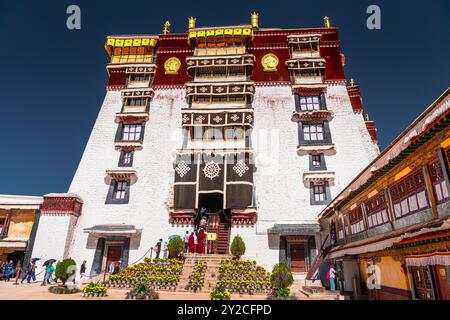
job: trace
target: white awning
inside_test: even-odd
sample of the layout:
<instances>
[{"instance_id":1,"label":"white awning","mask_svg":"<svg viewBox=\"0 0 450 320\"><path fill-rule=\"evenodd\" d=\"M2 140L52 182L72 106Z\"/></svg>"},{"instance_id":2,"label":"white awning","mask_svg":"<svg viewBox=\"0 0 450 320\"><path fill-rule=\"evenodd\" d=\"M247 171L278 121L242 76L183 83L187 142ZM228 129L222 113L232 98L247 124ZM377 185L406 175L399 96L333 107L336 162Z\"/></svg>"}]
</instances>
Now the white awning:
<instances>
[{"instance_id":1,"label":"white awning","mask_svg":"<svg viewBox=\"0 0 450 320\"><path fill-rule=\"evenodd\" d=\"M85 233L88 233L98 235L134 235L142 232L142 230L140 229L136 229L134 225L97 225L90 228L87 228L83 229Z\"/></svg>"},{"instance_id":2,"label":"white awning","mask_svg":"<svg viewBox=\"0 0 450 320\"><path fill-rule=\"evenodd\" d=\"M22 249L26 249L27 243L27 241L25 240L6 239L5 239L1 240L0 241L0 248L13 248Z\"/></svg>"}]
</instances>

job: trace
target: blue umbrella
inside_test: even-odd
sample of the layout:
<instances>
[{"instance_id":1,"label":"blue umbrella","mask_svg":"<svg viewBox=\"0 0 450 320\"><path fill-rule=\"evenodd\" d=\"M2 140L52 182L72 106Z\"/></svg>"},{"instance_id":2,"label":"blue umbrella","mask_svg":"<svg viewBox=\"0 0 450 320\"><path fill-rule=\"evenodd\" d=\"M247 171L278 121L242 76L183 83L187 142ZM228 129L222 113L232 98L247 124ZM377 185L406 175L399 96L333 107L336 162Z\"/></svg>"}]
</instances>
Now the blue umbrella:
<instances>
[{"instance_id":1,"label":"blue umbrella","mask_svg":"<svg viewBox=\"0 0 450 320\"><path fill-rule=\"evenodd\" d=\"M179 235L174 235L176 234L172 235L168 238L169 240L173 238L178 238L176 237L181 238Z\"/></svg>"}]
</instances>

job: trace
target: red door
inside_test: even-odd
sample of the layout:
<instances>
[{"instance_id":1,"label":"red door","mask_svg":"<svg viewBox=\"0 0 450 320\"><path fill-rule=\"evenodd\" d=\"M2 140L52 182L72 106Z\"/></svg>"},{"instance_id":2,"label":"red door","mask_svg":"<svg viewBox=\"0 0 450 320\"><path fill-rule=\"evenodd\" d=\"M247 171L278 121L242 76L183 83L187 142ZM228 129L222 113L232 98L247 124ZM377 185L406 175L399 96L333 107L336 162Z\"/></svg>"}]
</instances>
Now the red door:
<instances>
[{"instance_id":1,"label":"red door","mask_svg":"<svg viewBox=\"0 0 450 320\"><path fill-rule=\"evenodd\" d=\"M439 297L439 300L450 300L450 276L449 272L450 268L445 266L439 265L433 267L435 277L436 281L436 285Z\"/></svg>"},{"instance_id":2,"label":"red door","mask_svg":"<svg viewBox=\"0 0 450 320\"><path fill-rule=\"evenodd\" d=\"M122 252L122 246L118 245L111 245L109 246L108 246L106 267L108 268L108 267L111 262L115 262L121 260Z\"/></svg>"},{"instance_id":3,"label":"red door","mask_svg":"<svg viewBox=\"0 0 450 320\"><path fill-rule=\"evenodd\" d=\"M306 272L305 263L305 248L304 244L290 244L290 249L291 267L291 271L294 272Z\"/></svg>"}]
</instances>

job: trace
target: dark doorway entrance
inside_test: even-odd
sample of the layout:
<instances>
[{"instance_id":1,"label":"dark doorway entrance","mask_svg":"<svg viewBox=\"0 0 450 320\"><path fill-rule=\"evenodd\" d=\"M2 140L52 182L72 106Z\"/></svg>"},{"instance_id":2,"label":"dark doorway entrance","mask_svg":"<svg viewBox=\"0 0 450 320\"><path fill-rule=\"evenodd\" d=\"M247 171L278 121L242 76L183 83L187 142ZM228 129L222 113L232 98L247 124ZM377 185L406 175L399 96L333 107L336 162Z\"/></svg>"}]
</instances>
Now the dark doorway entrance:
<instances>
[{"instance_id":1,"label":"dark doorway entrance","mask_svg":"<svg viewBox=\"0 0 450 320\"><path fill-rule=\"evenodd\" d=\"M203 207L209 212L217 212L223 209L223 194L219 193L200 193L199 196L198 204L198 208L202 208Z\"/></svg>"}]
</instances>

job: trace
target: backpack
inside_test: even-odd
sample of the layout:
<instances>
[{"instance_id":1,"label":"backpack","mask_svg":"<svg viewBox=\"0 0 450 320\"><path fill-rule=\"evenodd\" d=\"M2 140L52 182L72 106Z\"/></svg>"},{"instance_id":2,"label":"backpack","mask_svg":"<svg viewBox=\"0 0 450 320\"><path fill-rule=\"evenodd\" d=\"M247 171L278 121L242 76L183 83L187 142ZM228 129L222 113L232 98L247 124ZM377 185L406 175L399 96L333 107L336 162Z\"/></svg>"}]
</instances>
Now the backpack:
<instances>
[{"instance_id":1,"label":"backpack","mask_svg":"<svg viewBox=\"0 0 450 320\"><path fill-rule=\"evenodd\" d=\"M328 271L326 275L326 279L330 279L330 275L331 277L330 272L331 271Z\"/></svg>"}]
</instances>

